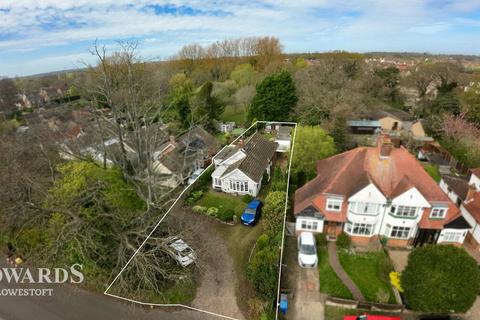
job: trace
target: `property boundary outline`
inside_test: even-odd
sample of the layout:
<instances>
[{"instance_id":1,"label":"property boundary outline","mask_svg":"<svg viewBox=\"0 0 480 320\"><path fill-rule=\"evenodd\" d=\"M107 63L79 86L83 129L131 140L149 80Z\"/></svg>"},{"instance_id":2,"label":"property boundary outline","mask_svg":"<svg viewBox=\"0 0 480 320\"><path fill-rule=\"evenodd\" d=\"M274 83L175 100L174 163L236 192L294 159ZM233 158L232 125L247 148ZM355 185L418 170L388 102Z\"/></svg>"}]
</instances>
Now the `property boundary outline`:
<instances>
[{"instance_id":1,"label":"property boundary outline","mask_svg":"<svg viewBox=\"0 0 480 320\"><path fill-rule=\"evenodd\" d=\"M144 302L108 293L108 291L127 267L140 251L159 226L176 205L177 203L182 197L195 183L202 175L199 175L191 184L184 188L169 208L152 229L151 231L126 263L105 290L104 295L144 306L157 307L180 307L212 315L231 320L237 320L239 319L206 310L182 304L164 304ZM212 157L212 163L205 168L204 172L207 172L214 164L215 157L226 148L232 145L240 139L251 129L261 123L268 124L277 124L294 125L294 133L291 142L290 156L288 170L287 183L284 214L279 264L279 274L277 291L276 306L275 304L276 312L275 319L278 319L278 309L280 293L281 274L283 259L283 249L285 236L286 218L288 203L288 197L291 165L292 161L297 127L297 122L267 121L256 121L234 140L229 144L224 147Z\"/></svg>"}]
</instances>

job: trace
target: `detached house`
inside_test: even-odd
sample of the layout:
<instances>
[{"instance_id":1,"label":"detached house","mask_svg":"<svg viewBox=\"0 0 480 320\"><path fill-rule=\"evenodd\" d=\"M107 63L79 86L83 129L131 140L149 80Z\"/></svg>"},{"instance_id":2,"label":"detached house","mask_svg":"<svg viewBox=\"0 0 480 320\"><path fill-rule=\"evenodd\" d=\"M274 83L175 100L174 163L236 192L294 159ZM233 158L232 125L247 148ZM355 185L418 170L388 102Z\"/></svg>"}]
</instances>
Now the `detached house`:
<instances>
[{"instance_id":1,"label":"detached house","mask_svg":"<svg viewBox=\"0 0 480 320\"><path fill-rule=\"evenodd\" d=\"M256 197L260 191L265 173L269 179L274 156L278 145L276 142L268 141L257 132L245 141L241 141L238 145L225 147L221 152L214 157L215 170L212 174L212 187L217 190L220 190L224 192L239 195L244 195L248 194Z\"/></svg>"},{"instance_id":2,"label":"detached house","mask_svg":"<svg viewBox=\"0 0 480 320\"><path fill-rule=\"evenodd\" d=\"M377 147L360 147L317 162L317 176L295 192L294 213L296 217L296 231L322 232L334 237L343 232L351 236L353 243L365 244L384 236L390 246L420 246L427 243L444 243L462 244L470 226L453 203L411 154L404 148L395 148L389 138L383 135L378 138Z\"/></svg>"}]
</instances>

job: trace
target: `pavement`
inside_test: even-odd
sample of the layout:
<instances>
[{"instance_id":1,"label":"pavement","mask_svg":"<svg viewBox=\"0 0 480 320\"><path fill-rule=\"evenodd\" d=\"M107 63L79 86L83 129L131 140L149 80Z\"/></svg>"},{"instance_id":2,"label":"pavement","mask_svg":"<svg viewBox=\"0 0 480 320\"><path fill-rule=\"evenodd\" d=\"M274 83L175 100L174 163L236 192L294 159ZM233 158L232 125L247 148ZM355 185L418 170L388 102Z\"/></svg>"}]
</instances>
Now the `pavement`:
<instances>
[{"instance_id":1,"label":"pavement","mask_svg":"<svg viewBox=\"0 0 480 320\"><path fill-rule=\"evenodd\" d=\"M402 272L406 267L408 263L408 257L411 251L412 250L406 250L388 249L388 254L396 272Z\"/></svg>"},{"instance_id":2,"label":"pavement","mask_svg":"<svg viewBox=\"0 0 480 320\"><path fill-rule=\"evenodd\" d=\"M332 268L337 275L344 284L351 292L355 300L360 301L364 301L365 299L363 295L356 285L351 279L345 271L341 265L338 258L336 244L334 241L328 241L328 251L329 261Z\"/></svg>"},{"instance_id":3,"label":"pavement","mask_svg":"<svg viewBox=\"0 0 480 320\"><path fill-rule=\"evenodd\" d=\"M184 320L216 320L221 318L202 313L195 311L184 309L170 309L150 308L130 303L123 302L117 299L100 294L91 292L68 284L58 285L45 284L27 285L8 284L4 279L0 279L0 292L2 295L0 298L0 320L94 320L128 320L132 319L147 320L169 320L173 319ZM29 297L9 296L3 296L4 289L10 289L13 288L38 288L53 289L52 296ZM4 258L1 256L0 265L1 268L6 267Z\"/></svg>"}]
</instances>

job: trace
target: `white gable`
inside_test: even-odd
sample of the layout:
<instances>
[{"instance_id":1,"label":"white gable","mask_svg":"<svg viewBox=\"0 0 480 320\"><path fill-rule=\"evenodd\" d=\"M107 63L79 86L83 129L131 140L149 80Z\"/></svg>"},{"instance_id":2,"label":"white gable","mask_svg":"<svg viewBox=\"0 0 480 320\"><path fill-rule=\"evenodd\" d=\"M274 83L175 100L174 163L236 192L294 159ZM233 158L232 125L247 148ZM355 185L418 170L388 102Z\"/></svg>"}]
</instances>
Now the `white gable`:
<instances>
[{"instance_id":1,"label":"white gable","mask_svg":"<svg viewBox=\"0 0 480 320\"><path fill-rule=\"evenodd\" d=\"M431 206L430 204L423 196L415 187L412 187L412 188L402 194L398 196L392 200L392 204L396 205L411 206L417 207L430 208Z\"/></svg>"},{"instance_id":2,"label":"white gable","mask_svg":"<svg viewBox=\"0 0 480 320\"><path fill-rule=\"evenodd\" d=\"M246 157L246 154L241 150L239 150L236 152L228 158L218 163L216 162L217 165L226 166L228 166Z\"/></svg>"},{"instance_id":3,"label":"white gable","mask_svg":"<svg viewBox=\"0 0 480 320\"><path fill-rule=\"evenodd\" d=\"M222 177L222 180L228 179L242 181L251 181L255 183L255 181L254 181L247 176L247 175L237 168L238 169L236 169Z\"/></svg>"},{"instance_id":4,"label":"white gable","mask_svg":"<svg viewBox=\"0 0 480 320\"><path fill-rule=\"evenodd\" d=\"M479 177L472 173L471 177L470 178L469 184L471 184L475 185L475 186L478 192L479 190L480 192L480 177Z\"/></svg>"},{"instance_id":5,"label":"white gable","mask_svg":"<svg viewBox=\"0 0 480 320\"><path fill-rule=\"evenodd\" d=\"M347 200L350 202L356 202L377 203L382 204L386 203L387 199L386 198L377 187L373 184L369 184L369 185L365 187L352 196Z\"/></svg>"}]
</instances>

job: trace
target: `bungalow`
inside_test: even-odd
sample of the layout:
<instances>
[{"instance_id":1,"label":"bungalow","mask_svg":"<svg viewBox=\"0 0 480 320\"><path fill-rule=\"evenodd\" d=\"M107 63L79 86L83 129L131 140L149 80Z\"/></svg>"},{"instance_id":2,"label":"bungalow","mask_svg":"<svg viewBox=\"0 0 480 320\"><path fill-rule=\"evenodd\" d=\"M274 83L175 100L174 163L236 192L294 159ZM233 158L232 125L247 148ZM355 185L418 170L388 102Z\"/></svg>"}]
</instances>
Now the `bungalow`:
<instances>
[{"instance_id":1,"label":"bungalow","mask_svg":"<svg viewBox=\"0 0 480 320\"><path fill-rule=\"evenodd\" d=\"M411 154L403 147L395 148L388 136L380 135L376 147L360 147L317 162L317 176L295 192L294 214L296 218L296 232L307 230L313 232L323 232L332 238L343 232L350 235L354 243L365 244L375 241L380 237L386 238L389 246L419 246L430 243L450 243L458 245L462 244L470 226L462 216L457 208Z\"/></svg>"},{"instance_id":2,"label":"bungalow","mask_svg":"<svg viewBox=\"0 0 480 320\"><path fill-rule=\"evenodd\" d=\"M266 140L258 132L248 138L246 142L242 140L239 144L225 147L221 152L214 157L215 170L212 174L212 188L218 190L237 195L248 195L257 196L261 188L263 178L265 173L270 180L271 167L278 143Z\"/></svg>"}]
</instances>

